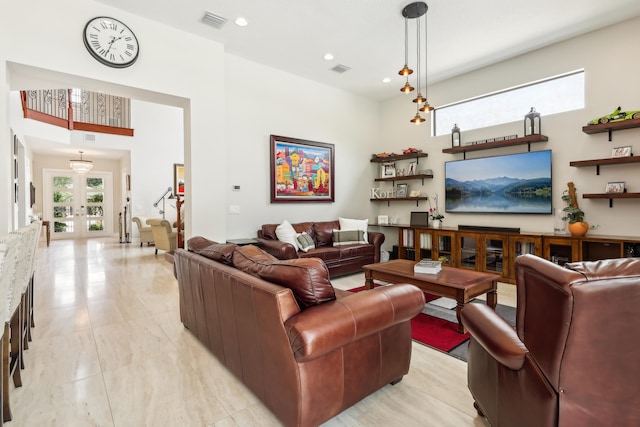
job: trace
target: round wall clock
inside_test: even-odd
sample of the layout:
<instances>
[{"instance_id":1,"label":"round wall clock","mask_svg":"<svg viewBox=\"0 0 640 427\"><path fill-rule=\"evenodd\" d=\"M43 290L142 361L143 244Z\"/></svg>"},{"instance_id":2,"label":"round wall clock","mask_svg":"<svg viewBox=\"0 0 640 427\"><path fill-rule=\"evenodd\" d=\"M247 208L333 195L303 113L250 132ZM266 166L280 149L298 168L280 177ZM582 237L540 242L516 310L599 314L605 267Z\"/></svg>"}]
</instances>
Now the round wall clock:
<instances>
[{"instance_id":1,"label":"round wall clock","mask_svg":"<svg viewBox=\"0 0 640 427\"><path fill-rule=\"evenodd\" d=\"M130 66L137 60L139 52L139 45L136 36L129 27L117 19L106 17L97 17L90 20L86 25L84 29L83 36L84 43L87 49L96 60L108 66L119 68L124 68Z\"/></svg>"}]
</instances>

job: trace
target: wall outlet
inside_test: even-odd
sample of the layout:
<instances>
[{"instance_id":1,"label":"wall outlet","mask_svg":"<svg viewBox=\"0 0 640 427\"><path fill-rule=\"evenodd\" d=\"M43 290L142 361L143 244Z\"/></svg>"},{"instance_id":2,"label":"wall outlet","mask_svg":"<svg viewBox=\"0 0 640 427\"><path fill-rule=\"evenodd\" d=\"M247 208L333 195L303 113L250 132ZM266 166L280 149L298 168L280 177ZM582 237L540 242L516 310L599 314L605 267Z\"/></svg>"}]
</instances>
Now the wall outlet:
<instances>
[{"instance_id":1,"label":"wall outlet","mask_svg":"<svg viewBox=\"0 0 640 427\"><path fill-rule=\"evenodd\" d=\"M236 205L230 205L229 208L229 213L232 214L239 214L240 212L240 206Z\"/></svg>"}]
</instances>

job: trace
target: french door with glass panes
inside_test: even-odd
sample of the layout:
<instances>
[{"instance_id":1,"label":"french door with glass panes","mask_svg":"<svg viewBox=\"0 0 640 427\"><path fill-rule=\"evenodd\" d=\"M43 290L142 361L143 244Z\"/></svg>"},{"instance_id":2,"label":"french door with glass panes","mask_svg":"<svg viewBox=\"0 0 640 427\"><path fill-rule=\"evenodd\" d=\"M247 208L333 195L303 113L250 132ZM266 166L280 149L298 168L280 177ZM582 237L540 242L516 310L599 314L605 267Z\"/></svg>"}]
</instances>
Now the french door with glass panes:
<instances>
[{"instance_id":1,"label":"french door with glass panes","mask_svg":"<svg viewBox=\"0 0 640 427\"><path fill-rule=\"evenodd\" d=\"M108 172L94 172L86 174L77 174L71 171L59 170L43 170L44 179L43 192L43 217L52 224L51 230L52 238L57 239L87 237L100 237L113 235L112 180L112 174Z\"/></svg>"}]
</instances>

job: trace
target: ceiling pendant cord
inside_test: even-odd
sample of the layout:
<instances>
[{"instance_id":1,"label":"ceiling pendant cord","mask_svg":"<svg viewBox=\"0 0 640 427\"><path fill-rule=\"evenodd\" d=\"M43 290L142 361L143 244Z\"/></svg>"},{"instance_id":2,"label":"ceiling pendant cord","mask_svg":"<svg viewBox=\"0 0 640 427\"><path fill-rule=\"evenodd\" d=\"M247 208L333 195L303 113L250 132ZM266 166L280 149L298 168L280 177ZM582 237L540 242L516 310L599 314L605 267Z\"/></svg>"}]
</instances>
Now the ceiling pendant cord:
<instances>
[{"instance_id":1,"label":"ceiling pendant cord","mask_svg":"<svg viewBox=\"0 0 640 427\"><path fill-rule=\"evenodd\" d=\"M428 98L428 54L427 56L428 48L428 31L427 20L428 18L426 12L425 15L425 63L425 95L422 107L419 110L428 114L434 109L429 103Z\"/></svg>"},{"instance_id":2,"label":"ceiling pendant cord","mask_svg":"<svg viewBox=\"0 0 640 427\"><path fill-rule=\"evenodd\" d=\"M417 22L417 84L418 92L417 96L413 101L416 105L416 116L410 121L418 125L426 120L420 116L420 105L423 101L421 93L420 70L420 61L421 63L420 52L421 49L420 44L420 20L418 17Z\"/></svg>"}]
</instances>

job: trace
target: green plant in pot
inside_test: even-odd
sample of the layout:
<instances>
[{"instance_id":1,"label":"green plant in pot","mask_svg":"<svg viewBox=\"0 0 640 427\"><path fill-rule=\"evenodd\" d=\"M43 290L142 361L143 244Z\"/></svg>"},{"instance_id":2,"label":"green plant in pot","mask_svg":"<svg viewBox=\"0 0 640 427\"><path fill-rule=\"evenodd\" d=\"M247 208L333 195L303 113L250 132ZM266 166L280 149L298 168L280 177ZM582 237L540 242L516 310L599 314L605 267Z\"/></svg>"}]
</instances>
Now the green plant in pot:
<instances>
[{"instance_id":1,"label":"green plant in pot","mask_svg":"<svg viewBox=\"0 0 640 427\"><path fill-rule=\"evenodd\" d=\"M576 189L573 182L567 182L568 189L563 192L562 199L567 205L563 210L566 215L561 219L568 221L568 230L573 235L580 236L586 234L589 228L589 224L584 221L585 214L579 207L577 200Z\"/></svg>"}]
</instances>

